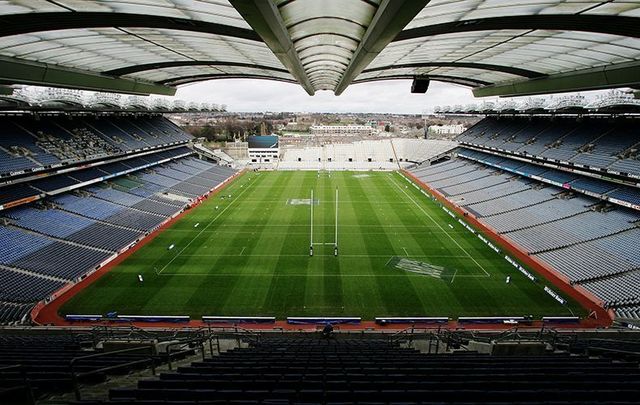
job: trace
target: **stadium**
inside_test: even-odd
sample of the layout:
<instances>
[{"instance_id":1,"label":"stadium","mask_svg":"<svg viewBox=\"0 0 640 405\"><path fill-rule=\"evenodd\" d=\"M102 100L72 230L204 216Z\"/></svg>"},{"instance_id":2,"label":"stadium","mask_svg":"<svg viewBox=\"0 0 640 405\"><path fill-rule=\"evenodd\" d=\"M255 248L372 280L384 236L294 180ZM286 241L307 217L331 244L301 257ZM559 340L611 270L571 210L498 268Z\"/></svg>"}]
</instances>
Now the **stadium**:
<instances>
[{"instance_id":1,"label":"stadium","mask_svg":"<svg viewBox=\"0 0 640 405\"><path fill-rule=\"evenodd\" d=\"M8 0L0 5L0 404L108 404L112 403L225 404L637 404L640 388L640 1L497 0L122 0ZM311 125L307 136L293 139L258 132L220 149L195 136L173 117L227 117L227 105L174 98L177 90L189 84L222 79L255 79L301 86L309 97L324 90L339 96L350 86L385 81L406 80L407 93L426 94L432 81L470 88L478 103L436 107L435 117L473 120L463 132L447 138L375 136L371 125Z\"/></svg>"}]
</instances>

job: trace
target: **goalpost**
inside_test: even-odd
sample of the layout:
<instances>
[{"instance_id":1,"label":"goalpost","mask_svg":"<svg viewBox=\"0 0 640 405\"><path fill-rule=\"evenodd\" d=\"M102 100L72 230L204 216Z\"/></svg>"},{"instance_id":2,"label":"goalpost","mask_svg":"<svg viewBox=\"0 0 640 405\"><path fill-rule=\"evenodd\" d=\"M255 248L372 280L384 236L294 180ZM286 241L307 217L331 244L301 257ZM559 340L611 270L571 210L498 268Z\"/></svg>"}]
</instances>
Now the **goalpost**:
<instances>
[{"instance_id":1,"label":"goalpost","mask_svg":"<svg viewBox=\"0 0 640 405\"><path fill-rule=\"evenodd\" d=\"M335 223L334 242L314 242L313 238L314 234L313 230L314 220L314 207L315 203L314 198L314 192L311 188L310 195L310 239L309 256L313 256L313 251L314 245L334 245L334 256L338 256L338 194L338 190L336 187L335 194Z\"/></svg>"}]
</instances>

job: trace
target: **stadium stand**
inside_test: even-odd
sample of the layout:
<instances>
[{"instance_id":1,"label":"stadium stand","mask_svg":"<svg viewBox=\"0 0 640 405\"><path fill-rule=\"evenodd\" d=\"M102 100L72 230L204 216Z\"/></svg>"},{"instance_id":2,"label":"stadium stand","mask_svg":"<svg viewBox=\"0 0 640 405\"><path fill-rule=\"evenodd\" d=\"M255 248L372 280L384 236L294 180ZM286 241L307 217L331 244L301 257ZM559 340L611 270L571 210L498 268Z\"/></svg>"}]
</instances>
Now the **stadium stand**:
<instances>
[{"instance_id":1,"label":"stadium stand","mask_svg":"<svg viewBox=\"0 0 640 405\"><path fill-rule=\"evenodd\" d=\"M482 222L519 246L526 253L542 260L564 275L573 283L581 285L602 299L606 305L617 310L618 315L634 318L638 315L636 306L640 304L640 287L637 282L640 271L640 244L640 213L635 208L640 200L640 189L604 179L540 165L540 160L517 160L499 151L523 155L534 157L569 161L575 164L584 164L606 171L628 156L629 148L637 144L636 135L630 135L634 122L622 120L612 123L592 118L586 122L564 119L535 118L530 121L521 118L487 117L457 138L463 146L453 151L459 158L432 165L424 164L410 170L415 176L439 191L451 201L473 214Z\"/></svg>"},{"instance_id":2,"label":"stadium stand","mask_svg":"<svg viewBox=\"0 0 640 405\"><path fill-rule=\"evenodd\" d=\"M589 167L617 173L640 176L640 163L637 154L640 137L637 133L637 123L635 119L618 119L613 124L602 118L586 118L579 122L572 118L558 118L552 121L544 118L537 118L530 120L526 117L487 117L457 139L461 144L505 151L515 154L560 162L573 166Z\"/></svg>"},{"instance_id":3,"label":"stadium stand","mask_svg":"<svg viewBox=\"0 0 640 405\"><path fill-rule=\"evenodd\" d=\"M559 198L567 192L561 188L549 187L540 188L534 183L527 184L521 180L516 179L477 191L478 187L471 182L467 183L469 192L447 197L475 214L480 220L519 245L527 252L542 259L575 282L622 273L640 267L634 255L638 255L637 244L637 226L640 216L637 212L621 207L609 212L592 210L588 206L598 204L597 200L585 197ZM639 287L630 284L627 288L635 294L640 293ZM513 183L519 184L517 189L510 188ZM511 175L500 174L506 179ZM590 284L584 284L589 290Z\"/></svg>"},{"instance_id":4,"label":"stadium stand","mask_svg":"<svg viewBox=\"0 0 640 405\"><path fill-rule=\"evenodd\" d=\"M329 143L322 146L291 147L282 149L282 156L277 169L286 170L390 170L396 170L400 167L406 167L432 159L451 151L457 144L451 141L396 138L385 140L359 140L348 143Z\"/></svg>"},{"instance_id":5,"label":"stadium stand","mask_svg":"<svg viewBox=\"0 0 640 405\"><path fill-rule=\"evenodd\" d=\"M109 118L78 118L54 116L46 116L37 121L27 117L0 117L1 126L7 129L0 140L0 176L7 176L21 172L121 155L137 150L147 150L171 144L185 143L191 138L171 123L159 117ZM128 135L119 125L131 131L132 135Z\"/></svg>"},{"instance_id":6,"label":"stadium stand","mask_svg":"<svg viewBox=\"0 0 640 405\"><path fill-rule=\"evenodd\" d=\"M0 275L3 287L0 293L0 324L27 320L25 316L36 301L44 299L64 285L78 280L185 208L190 202L212 190L235 173L233 169L226 168L195 158L191 149L176 144L184 143L191 138L165 119L158 117L127 117L75 118L48 116L38 121L24 117L0 117L11 129L12 135L3 140L8 150L18 151L28 157L32 169L38 164L63 162L70 167L75 163L81 164L78 169L59 175L54 171L48 176L0 187L0 203L9 205L0 211ZM145 154L126 158L126 154L136 149L145 149ZM83 167L91 159L97 159L94 167ZM125 158L116 162L106 161L117 155ZM12 155L7 161L25 160Z\"/></svg>"}]
</instances>

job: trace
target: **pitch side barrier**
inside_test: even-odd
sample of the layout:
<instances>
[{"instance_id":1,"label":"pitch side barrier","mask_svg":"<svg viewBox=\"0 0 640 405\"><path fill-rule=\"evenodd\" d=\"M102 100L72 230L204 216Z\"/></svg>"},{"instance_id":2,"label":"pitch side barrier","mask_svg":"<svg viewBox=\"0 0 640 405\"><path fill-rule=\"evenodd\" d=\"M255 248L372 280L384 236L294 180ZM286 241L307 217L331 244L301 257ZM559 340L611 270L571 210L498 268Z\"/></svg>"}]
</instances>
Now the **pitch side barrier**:
<instances>
[{"instance_id":1,"label":"pitch side barrier","mask_svg":"<svg viewBox=\"0 0 640 405\"><path fill-rule=\"evenodd\" d=\"M92 315L74 315L70 314L65 316L65 320L70 321L100 321L123 322L148 322L155 323L159 322L176 323L186 323L190 322L190 316L167 316L145 315L120 315L114 316Z\"/></svg>"},{"instance_id":2,"label":"pitch side barrier","mask_svg":"<svg viewBox=\"0 0 640 405\"><path fill-rule=\"evenodd\" d=\"M379 325L392 324L445 324L449 322L449 317L375 317L375 323Z\"/></svg>"},{"instance_id":3,"label":"pitch side barrier","mask_svg":"<svg viewBox=\"0 0 640 405\"><path fill-rule=\"evenodd\" d=\"M290 324L302 325L305 324L346 324L357 325L361 323L361 317L287 317L287 323Z\"/></svg>"},{"instance_id":4,"label":"pitch side barrier","mask_svg":"<svg viewBox=\"0 0 640 405\"><path fill-rule=\"evenodd\" d=\"M202 316L202 321L205 323L226 323L235 324L239 323L262 324L270 324L275 323L276 319L275 317L267 317L261 316L255 317L221 316Z\"/></svg>"},{"instance_id":5,"label":"pitch side barrier","mask_svg":"<svg viewBox=\"0 0 640 405\"><path fill-rule=\"evenodd\" d=\"M548 324L576 324L580 322L580 318L577 316L548 316L542 318L543 323Z\"/></svg>"},{"instance_id":6,"label":"pitch side barrier","mask_svg":"<svg viewBox=\"0 0 640 405\"><path fill-rule=\"evenodd\" d=\"M530 320L522 316L501 316L497 317L458 317L458 323L462 324L466 323L477 324L495 324L514 323L518 323Z\"/></svg>"},{"instance_id":7,"label":"pitch side barrier","mask_svg":"<svg viewBox=\"0 0 640 405\"><path fill-rule=\"evenodd\" d=\"M70 314L65 316L65 320L70 321L99 321L103 319L103 315L84 315Z\"/></svg>"}]
</instances>

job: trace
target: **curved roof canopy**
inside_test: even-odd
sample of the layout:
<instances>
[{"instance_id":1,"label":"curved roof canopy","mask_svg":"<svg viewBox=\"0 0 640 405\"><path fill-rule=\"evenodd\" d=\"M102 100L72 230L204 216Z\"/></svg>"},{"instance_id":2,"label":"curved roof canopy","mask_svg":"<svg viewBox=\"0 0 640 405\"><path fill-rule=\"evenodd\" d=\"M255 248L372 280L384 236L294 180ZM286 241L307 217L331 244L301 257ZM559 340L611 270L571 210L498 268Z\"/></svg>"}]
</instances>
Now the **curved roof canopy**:
<instances>
[{"instance_id":1,"label":"curved roof canopy","mask_svg":"<svg viewBox=\"0 0 640 405\"><path fill-rule=\"evenodd\" d=\"M640 85L640 0L242 0L0 0L0 84L33 84L139 94L173 94L176 86L196 81L223 78L260 78L298 83L311 95L318 90L331 90L340 95L350 84L377 80L421 78L450 82L473 87L475 95L519 95Z\"/></svg>"}]
</instances>

